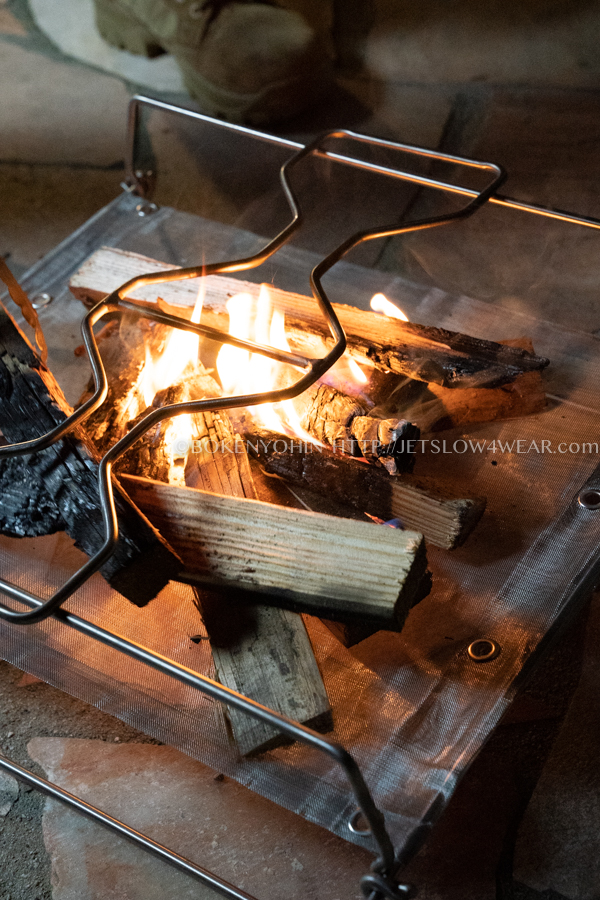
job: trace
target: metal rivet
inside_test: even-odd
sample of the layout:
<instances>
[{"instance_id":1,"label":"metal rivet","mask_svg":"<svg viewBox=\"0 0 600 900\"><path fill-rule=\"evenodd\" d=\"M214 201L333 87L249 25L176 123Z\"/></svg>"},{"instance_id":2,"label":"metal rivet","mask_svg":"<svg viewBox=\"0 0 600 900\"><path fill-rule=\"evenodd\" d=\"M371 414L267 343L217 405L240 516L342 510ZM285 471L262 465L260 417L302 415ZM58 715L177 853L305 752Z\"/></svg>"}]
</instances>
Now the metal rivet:
<instances>
[{"instance_id":1,"label":"metal rivet","mask_svg":"<svg viewBox=\"0 0 600 900\"><path fill-rule=\"evenodd\" d=\"M349 830L353 833L360 836L366 836L372 833L367 821L364 815L360 809L357 809L352 816L348 824Z\"/></svg>"},{"instance_id":2,"label":"metal rivet","mask_svg":"<svg viewBox=\"0 0 600 900\"><path fill-rule=\"evenodd\" d=\"M145 201L138 204L135 209L138 216L143 217L151 214L157 211L158 206L151 202Z\"/></svg>"},{"instance_id":3,"label":"metal rivet","mask_svg":"<svg viewBox=\"0 0 600 900\"><path fill-rule=\"evenodd\" d=\"M501 651L499 644L492 640L488 639L478 639L470 644L467 651L470 658L476 662L487 662L496 658Z\"/></svg>"},{"instance_id":4,"label":"metal rivet","mask_svg":"<svg viewBox=\"0 0 600 900\"><path fill-rule=\"evenodd\" d=\"M600 491L592 489L582 491L578 498L578 502L581 507L592 510L600 509Z\"/></svg>"},{"instance_id":5,"label":"metal rivet","mask_svg":"<svg viewBox=\"0 0 600 900\"><path fill-rule=\"evenodd\" d=\"M190 17L194 19L200 19L204 14L204 2L195 2L190 5L188 12Z\"/></svg>"},{"instance_id":6,"label":"metal rivet","mask_svg":"<svg viewBox=\"0 0 600 900\"><path fill-rule=\"evenodd\" d=\"M54 300L53 296L49 294L44 292L45 293L36 294L31 300L32 305L34 309L41 309L45 307L50 304Z\"/></svg>"}]
</instances>

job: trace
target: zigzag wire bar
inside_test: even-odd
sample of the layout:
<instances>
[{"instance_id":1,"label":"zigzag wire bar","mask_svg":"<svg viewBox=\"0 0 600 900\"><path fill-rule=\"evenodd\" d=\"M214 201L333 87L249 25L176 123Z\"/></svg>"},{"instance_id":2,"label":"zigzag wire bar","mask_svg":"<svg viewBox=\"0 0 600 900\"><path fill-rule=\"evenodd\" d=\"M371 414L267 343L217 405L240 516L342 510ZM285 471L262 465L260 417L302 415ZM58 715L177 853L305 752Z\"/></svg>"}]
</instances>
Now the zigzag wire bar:
<instances>
[{"instance_id":1,"label":"zigzag wire bar","mask_svg":"<svg viewBox=\"0 0 600 900\"><path fill-rule=\"evenodd\" d=\"M296 397L317 381L342 355L346 347L346 339L331 303L322 286L321 277L352 248L365 241L441 226L471 215L485 203L506 177L502 169L494 164L468 161L469 166L494 173L491 183L464 207L446 215L427 218L404 226L395 225L363 231L349 238L315 267L310 277L311 288L335 340L333 349L323 359L311 360L237 339L218 331L160 311L150 310L124 297L142 286L194 278L220 272L236 272L259 266L282 246L300 226L302 217L299 205L288 178L288 172L303 159L319 150L327 140L350 138L368 144L369 138L342 131L335 131L315 140L285 162L280 171L281 183L293 216L291 222L256 255L239 260L149 274L131 279L91 310L83 320L82 333L94 377L95 391L91 398L62 423L40 438L0 448L0 458L36 452L53 444L102 405L107 395L108 383L92 327L110 312L132 311L150 319L256 352L309 370L307 374L287 388L257 394L192 401L169 405L152 411L106 453L98 466L99 490L105 538L102 547L45 602L10 582L0 579L0 590L13 599L21 601L33 598L41 601L41 605L27 612L0 609L0 617L15 623L30 624L42 620L51 614L110 558L118 538L118 525L112 485L112 467L119 458L154 426L177 415L279 402ZM378 141L381 145L394 149L394 142Z\"/></svg>"},{"instance_id":2,"label":"zigzag wire bar","mask_svg":"<svg viewBox=\"0 0 600 900\"><path fill-rule=\"evenodd\" d=\"M99 488L106 538L101 549L50 598L45 601L9 582L0 579L0 592L30 607L29 612L18 612L0 603L0 618L17 623L31 624L54 614L59 620L149 665L188 683L205 693L277 728L289 736L329 755L343 768L381 855L373 864L372 873L363 879L365 896L408 897L410 892L408 886L394 884L392 880L398 865L382 814L376 806L355 760L343 747L251 700L138 645L117 636L59 608L109 557L118 539L118 526L112 486L112 465L153 426L176 415L282 401L297 396L321 377L342 355L346 346L345 335L321 283L322 276L354 247L365 241L440 226L471 215L486 202L506 177L502 169L494 164L469 161L468 165L494 173L491 183L460 210L444 216L431 217L400 227L393 225L361 232L351 237L325 258L311 273L310 281L313 294L324 314L335 342L333 349L322 359L312 360L231 338L217 331L159 311L153 311L123 297L143 285L194 278L202 275L240 271L258 266L278 249L301 224L301 212L288 179L289 170L308 155L321 151L321 146L326 140L350 138L369 143L370 139L343 131L336 131L312 142L284 164L280 173L282 185L293 214L292 222L256 256L233 262L150 274L132 279L91 310L82 323L82 333L92 368L95 386L94 395L62 424L38 439L0 448L0 458L31 453L49 446L69 432L104 402L108 388L106 375L92 327L109 312L131 311L150 319L256 352L310 371L289 388L265 393L178 403L151 412L108 451L99 464ZM393 142L379 142L393 150L396 146ZM175 854L170 862L178 864Z\"/></svg>"}]
</instances>

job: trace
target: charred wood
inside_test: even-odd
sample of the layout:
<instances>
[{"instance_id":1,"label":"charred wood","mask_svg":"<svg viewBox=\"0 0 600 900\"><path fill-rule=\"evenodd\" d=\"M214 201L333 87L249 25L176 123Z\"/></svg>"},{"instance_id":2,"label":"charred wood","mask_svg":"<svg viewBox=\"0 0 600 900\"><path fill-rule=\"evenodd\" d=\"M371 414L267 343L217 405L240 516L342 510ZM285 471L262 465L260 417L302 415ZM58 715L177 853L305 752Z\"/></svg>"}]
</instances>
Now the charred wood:
<instances>
[{"instance_id":1,"label":"charred wood","mask_svg":"<svg viewBox=\"0 0 600 900\"><path fill-rule=\"evenodd\" d=\"M355 509L385 520L399 518L405 527L421 532L429 542L445 549L453 549L463 544L485 511L485 500L481 498L454 498L431 480L405 475L390 475L383 469L369 466L362 461L279 435L264 432L247 437L247 442L251 452L258 458L267 473L278 476L293 484L303 486Z\"/></svg>"},{"instance_id":2,"label":"charred wood","mask_svg":"<svg viewBox=\"0 0 600 900\"><path fill-rule=\"evenodd\" d=\"M37 491L47 514L48 528L56 531L59 521L78 547L90 556L103 544L103 528L97 482L97 456L81 428L45 450L8 463L3 477L18 468L22 482L28 484L26 506L32 502ZM26 441L43 435L56 425L62 423L72 411L54 378L4 309L0 309L0 428L8 444ZM112 587L137 605L144 605L158 593L180 568L180 560L115 482L115 497L119 520L119 540L115 551L101 571ZM3 524L7 533L17 534L20 527L16 521L8 522L6 516ZM57 512L50 510L50 502L55 506Z\"/></svg>"}]
</instances>

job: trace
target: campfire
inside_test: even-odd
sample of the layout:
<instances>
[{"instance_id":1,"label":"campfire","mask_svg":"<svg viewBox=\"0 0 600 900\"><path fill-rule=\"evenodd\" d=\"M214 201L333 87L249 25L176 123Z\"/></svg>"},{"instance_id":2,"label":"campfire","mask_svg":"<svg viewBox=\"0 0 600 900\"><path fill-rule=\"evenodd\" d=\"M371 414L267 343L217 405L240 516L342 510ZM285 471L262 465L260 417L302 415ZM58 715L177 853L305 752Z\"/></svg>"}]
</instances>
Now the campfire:
<instances>
[{"instance_id":1,"label":"campfire","mask_svg":"<svg viewBox=\"0 0 600 900\"><path fill-rule=\"evenodd\" d=\"M397 305L376 293L367 312L339 305L335 309L347 337L347 352L323 377L293 400L238 409L185 413L159 422L120 458L115 468L119 530L118 547L101 571L114 588L137 605L145 605L171 578L190 583L210 640L217 674L222 683L262 700L262 685L268 685L269 701L278 711L319 728L331 727L330 705L300 613L319 616L347 647L380 629L400 630L409 612L431 589L425 545L449 551L465 542L485 510L485 498L458 495L427 473L417 448L427 434L453 426L527 414L546 404L539 371L549 362L536 356L526 339L499 343L409 322ZM96 337L108 379L107 399L71 436L37 454L25 468L20 457L11 458L6 468L2 531L22 537L65 529L89 556L97 551L99 513L95 469L105 452L155 409L176 403L283 389L298 379L296 365L127 313L105 324ZM314 359L325 357L333 342L312 299L218 275L143 290L147 307L186 316L241 340ZM0 411L2 431L9 442L32 439L71 413L50 373L6 316L3 355L11 360L12 394ZM121 251L104 249L94 254L71 281L74 295L90 306L128 280L163 264ZM278 735L230 709L231 736L241 754L263 750ZM30 395L25 416L20 398L25 382Z\"/></svg>"}]
</instances>

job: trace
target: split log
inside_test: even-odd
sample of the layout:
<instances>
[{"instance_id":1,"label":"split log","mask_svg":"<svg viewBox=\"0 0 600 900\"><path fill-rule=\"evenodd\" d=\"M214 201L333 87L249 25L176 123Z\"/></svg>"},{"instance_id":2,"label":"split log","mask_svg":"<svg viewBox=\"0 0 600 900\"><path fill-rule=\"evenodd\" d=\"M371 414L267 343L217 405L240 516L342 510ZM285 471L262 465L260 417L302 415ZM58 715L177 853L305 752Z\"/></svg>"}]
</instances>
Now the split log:
<instances>
[{"instance_id":1,"label":"split log","mask_svg":"<svg viewBox=\"0 0 600 900\"><path fill-rule=\"evenodd\" d=\"M250 604L237 600L235 591L229 592L225 603L220 593L207 590L194 590L196 602L208 634L215 667L216 679L221 683L292 719L321 732L329 731L333 726L331 707L302 617L294 612L261 604ZM228 706L225 711L235 744L242 755L256 754L284 741L277 730Z\"/></svg>"},{"instance_id":2,"label":"split log","mask_svg":"<svg viewBox=\"0 0 600 900\"><path fill-rule=\"evenodd\" d=\"M206 590L195 590L196 601L209 636L217 678L223 684L294 720L321 731L331 730L332 724L331 707L302 617L294 612L256 602L250 605L237 600L237 590L230 585L226 602L221 594ZM191 486L193 494L198 494L193 487L204 486L213 493L225 496L255 499L256 493L246 451L232 429L225 413L209 412L193 417L196 428L198 453L189 454L184 477ZM281 735L277 730L232 708L227 708L226 713L236 745L243 756L261 751L281 741ZM233 442L238 453L225 453L213 450L220 441ZM202 547L191 548L184 563L202 554ZM238 533L231 538L236 545L242 538ZM170 529L163 521L158 527ZM203 434L198 430L202 424L206 430ZM174 488L188 493L190 488Z\"/></svg>"},{"instance_id":3,"label":"split log","mask_svg":"<svg viewBox=\"0 0 600 900\"><path fill-rule=\"evenodd\" d=\"M278 476L291 483L305 487L365 513L371 514L385 520L399 518L406 527L420 531L433 545L447 549L454 549L464 542L482 516L486 503L484 498L454 498L429 479L417 478L408 475L390 476L385 470L367 465L361 461L314 446L266 432L259 435L248 436L247 443L267 473Z\"/></svg>"},{"instance_id":4,"label":"split log","mask_svg":"<svg viewBox=\"0 0 600 900\"><path fill-rule=\"evenodd\" d=\"M422 534L377 526L369 523L272 505L258 501L219 496L123 475L123 480L134 499L181 555L187 570L183 578L194 584L227 587L235 586L248 591L255 603L258 596L263 602L342 621L359 621L398 631L410 609L428 591L430 583Z\"/></svg>"},{"instance_id":5,"label":"split log","mask_svg":"<svg viewBox=\"0 0 600 900\"><path fill-rule=\"evenodd\" d=\"M83 428L74 432L44 451L16 460L1 461L2 480L18 468L23 491L29 503L38 490L45 496L40 513L48 517L49 530L56 530L60 522L77 546L91 557L103 544L103 528L97 481L97 455L85 438ZM7 312L0 307L0 428L7 442L14 443L40 437L67 418L72 411L58 385ZM112 587L138 606L146 605L182 567L180 561L158 533L115 482L115 497L119 521L119 539L115 551L101 571ZM3 523L7 533L18 534L18 529L6 521L7 505Z\"/></svg>"},{"instance_id":6,"label":"split log","mask_svg":"<svg viewBox=\"0 0 600 900\"><path fill-rule=\"evenodd\" d=\"M332 724L330 704L303 620L294 612L269 606L236 602L236 590L231 588L224 603L222 595L208 590L194 590L195 601L201 613L209 637L217 679L223 684L293 719L319 730L328 730ZM234 433L226 412L206 412L192 415L194 453L177 453L173 448L173 420L160 423L118 461L117 471L153 477L184 491L186 484L231 497L257 497L247 455L240 440ZM122 436L133 423L126 420L130 414L136 421L148 414L139 384L144 377L147 345L151 355L160 353L167 329L150 327L145 335L136 333L142 322L130 322L125 318L125 327L107 329L98 342L112 388L110 419L104 420L95 416L89 426L90 433L99 446L107 448ZM245 755L263 750L280 740L279 731L232 708L226 708L225 713L232 737L240 753ZM158 392L152 401L155 408L189 399L217 396L221 393L219 386L199 363L184 372L185 380ZM223 444L238 451L234 453L220 452Z\"/></svg>"},{"instance_id":7,"label":"split log","mask_svg":"<svg viewBox=\"0 0 600 900\"><path fill-rule=\"evenodd\" d=\"M435 383L452 388L495 387L512 382L522 373L543 369L550 361L524 350L442 329L405 322L340 304L333 304L347 337L348 351L358 361L367 362L384 371L405 375L416 380ZM91 305L133 277L152 271L162 271L173 267L148 258L118 250L104 248L94 254L71 279L71 291L84 302ZM285 314L286 332L292 349L308 356L320 356L332 343L331 335L314 299L269 287L274 306ZM256 296L258 285L222 276L208 276L205 280L203 323L228 331L228 316L225 305L229 296L244 291ZM178 308L194 306L198 290L186 281L144 287L143 299L154 304L159 296L168 304Z\"/></svg>"}]
</instances>

